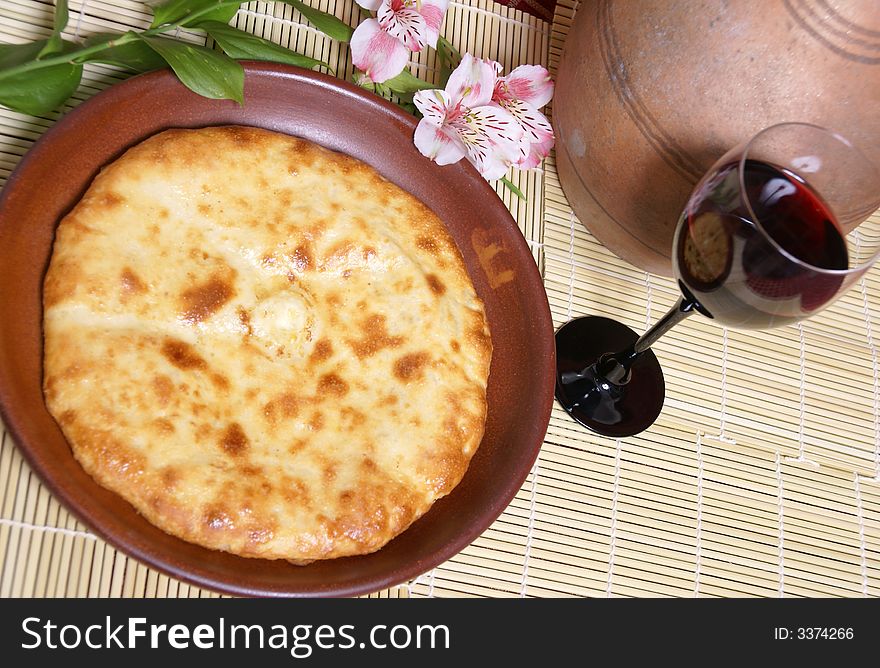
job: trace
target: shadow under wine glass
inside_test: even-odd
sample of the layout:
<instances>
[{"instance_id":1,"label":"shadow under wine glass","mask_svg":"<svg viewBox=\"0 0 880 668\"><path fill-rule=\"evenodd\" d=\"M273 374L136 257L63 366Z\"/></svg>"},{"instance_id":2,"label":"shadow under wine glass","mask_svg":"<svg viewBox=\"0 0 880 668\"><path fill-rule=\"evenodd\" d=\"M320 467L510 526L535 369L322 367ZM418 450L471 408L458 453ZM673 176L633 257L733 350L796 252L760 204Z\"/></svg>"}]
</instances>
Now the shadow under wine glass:
<instances>
[{"instance_id":1,"label":"shadow under wine glass","mask_svg":"<svg viewBox=\"0 0 880 668\"><path fill-rule=\"evenodd\" d=\"M650 347L673 326L696 311L726 326L741 328L771 328L810 317L839 297L874 264L880 251L880 169L846 138L830 130L804 123L782 123L767 128L720 158L696 185L678 221L673 244L673 268L682 294L675 306L641 336L622 323L596 315L572 319L556 332L557 364L556 399L577 422L602 435L619 438L639 433L652 425L661 411L666 390L662 370Z\"/></svg>"}]
</instances>

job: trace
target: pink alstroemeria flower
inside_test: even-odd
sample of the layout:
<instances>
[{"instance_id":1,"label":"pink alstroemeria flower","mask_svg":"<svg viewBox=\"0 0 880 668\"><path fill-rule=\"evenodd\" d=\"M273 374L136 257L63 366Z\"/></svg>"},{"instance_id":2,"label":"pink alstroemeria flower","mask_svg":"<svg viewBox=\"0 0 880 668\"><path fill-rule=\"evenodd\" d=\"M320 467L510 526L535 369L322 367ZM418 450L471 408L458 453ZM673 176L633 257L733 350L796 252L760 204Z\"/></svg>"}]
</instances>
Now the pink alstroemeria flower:
<instances>
[{"instance_id":1,"label":"pink alstroemeria flower","mask_svg":"<svg viewBox=\"0 0 880 668\"><path fill-rule=\"evenodd\" d=\"M436 47L440 29L449 0L355 0L362 7L371 11L377 11L377 18L366 19L356 28L350 42L354 66L366 73L372 82L381 83L399 74L408 63L410 52L419 52L426 46Z\"/></svg>"},{"instance_id":2,"label":"pink alstroemeria flower","mask_svg":"<svg viewBox=\"0 0 880 668\"><path fill-rule=\"evenodd\" d=\"M416 129L414 143L421 153L441 165L454 163L466 156L469 160L487 180L502 178L512 163L520 157L523 130L515 117L501 106L491 102L496 80L495 63L465 54L462 61L450 76L445 90L428 90L416 92L413 101L423 116Z\"/></svg>"},{"instance_id":3,"label":"pink alstroemeria flower","mask_svg":"<svg viewBox=\"0 0 880 668\"><path fill-rule=\"evenodd\" d=\"M521 169L529 169L537 167L548 154L554 143L554 134L548 119L538 110L551 100L554 90L554 85L547 70L543 66L523 65L516 68L505 77L498 77L495 83L492 102L508 112L516 119L523 131L523 141L520 146L520 155L513 165ZM499 75L502 67L496 63Z\"/></svg>"}]
</instances>

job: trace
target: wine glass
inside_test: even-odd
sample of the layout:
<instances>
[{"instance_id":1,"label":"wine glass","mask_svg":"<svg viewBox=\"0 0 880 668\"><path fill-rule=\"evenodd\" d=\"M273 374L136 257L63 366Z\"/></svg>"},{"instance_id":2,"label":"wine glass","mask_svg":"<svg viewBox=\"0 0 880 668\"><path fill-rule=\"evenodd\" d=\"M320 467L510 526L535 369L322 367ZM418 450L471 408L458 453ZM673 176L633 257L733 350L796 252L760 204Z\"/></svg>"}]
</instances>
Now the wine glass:
<instances>
[{"instance_id":1,"label":"wine glass","mask_svg":"<svg viewBox=\"0 0 880 668\"><path fill-rule=\"evenodd\" d=\"M720 158L696 185L678 221L673 244L673 268L682 294L675 306L642 336L615 320L589 315L566 322L556 333L557 361L556 398L576 421L600 434L618 438L639 433L651 425L662 410L665 388L662 370L650 346L673 326L696 311L726 326L742 328L769 328L808 318L835 300L872 266L880 252L880 169L841 134L810 124L783 123L767 128Z\"/></svg>"}]
</instances>

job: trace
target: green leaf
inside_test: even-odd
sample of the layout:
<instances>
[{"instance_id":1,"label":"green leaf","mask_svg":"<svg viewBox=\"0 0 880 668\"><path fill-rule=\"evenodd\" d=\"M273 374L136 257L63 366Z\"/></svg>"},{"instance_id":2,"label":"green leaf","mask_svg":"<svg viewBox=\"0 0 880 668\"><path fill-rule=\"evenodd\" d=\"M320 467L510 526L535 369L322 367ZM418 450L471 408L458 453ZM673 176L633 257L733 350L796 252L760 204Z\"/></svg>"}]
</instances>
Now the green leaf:
<instances>
[{"instance_id":1,"label":"green leaf","mask_svg":"<svg viewBox=\"0 0 880 668\"><path fill-rule=\"evenodd\" d=\"M336 17L327 13L313 8L298 0L282 0L297 9L303 16L319 30L335 40L342 42L349 42L354 31L351 27Z\"/></svg>"},{"instance_id":2,"label":"green leaf","mask_svg":"<svg viewBox=\"0 0 880 668\"><path fill-rule=\"evenodd\" d=\"M33 42L20 44L0 44L0 73L4 70L35 60L45 46L48 40L41 40Z\"/></svg>"},{"instance_id":3,"label":"green leaf","mask_svg":"<svg viewBox=\"0 0 880 668\"><path fill-rule=\"evenodd\" d=\"M504 186L505 186L515 195L520 199L527 202L527 199L523 192L515 185L505 176L500 179L500 180Z\"/></svg>"},{"instance_id":4,"label":"green leaf","mask_svg":"<svg viewBox=\"0 0 880 668\"><path fill-rule=\"evenodd\" d=\"M439 86L423 80L411 74L408 70L404 69L400 74L382 83L392 91L399 94L412 94L422 90L435 89Z\"/></svg>"},{"instance_id":5,"label":"green leaf","mask_svg":"<svg viewBox=\"0 0 880 668\"><path fill-rule=\"evenodd\" d=\"M216 21L227 23L234 17L242 3L240 0L167 0L153 8L154 18L150 28L154 28L167 24L177 24L186 27L202 21Z\"/></svg>"},{"instance_id":6,"label":"green leaf","mask_svg":"<svg viewBox=\"0 0 880 668\"><path fill-rule=\"evenodd\" d=\"M64 43L61 37L61 34L67 25L69 18L68 4L67 0L56 0L54 17L53 32L52 36L47 40L45 45L38 55L38 58L48 55L54 54L62 51L64 47Z\"/></svg>"},{"instance_id":7,"label":"green leaf","mask_svg":"<svg viewBox=\"0 0 880 668\"><path fill-rule=\"evenodd\" d=\"M236 59L243 59L280 62L310 69L320 65L329 68L327 64L315 59L294 52L275 43L219 22L211 21L198 23L198 28L207 32L229 57Z\"/></svg>"},{"instance_id":8,"label":"green leaf","mask_svg":"<svg viewBox=\"0 0 880 668\"><path fill-rule=\"evenodd\" d=\"M462 57L460 53L449 41L439 36L437 44L437 53L441 63L440 74L440 87L445 88L453 70L460 64Z\"/></svg>"},{"instance_id":9,"label":"green leaf","mask_svg":"<svg viewBox=\"0 0 880 668\"><path fill-rule=\"evenodd\" d=\"M202 46L156 37L141 37L145 42L168 63L182 83L198 94L211 99L231 99L244 104L244 72L242 66L234 60L225 55Z\"/></svg>"},{"instance_id":10,"label":"green leaf","mask_svg":"<svg viewBox=\"0 0 880 668\"><path fill-rule=\"evenodd\" d=\"M146 72L166 67L166 62L160 55L144 42L136 39L119 43L121 38L128 36L138 37L133 31L125 34L115 33L100 33L90 36L84 43L85 48L107 42L107 48L82 58L82 62L97 62L121 67L133 70L137 72Z\"/></svg>"},{"instance_id":11,"label":"green leaf","mask_svg":"<svg viewBox=\"0 0 880 668\"><path fill-rule=\"evenodd\" d=\"M60 106L74 93L80 81L83 69L81 65L63 64L41 67L22 72L5 74L0 71L0 104L16 111L33 115L44 114Z\"/></svg>"}]
</instances>

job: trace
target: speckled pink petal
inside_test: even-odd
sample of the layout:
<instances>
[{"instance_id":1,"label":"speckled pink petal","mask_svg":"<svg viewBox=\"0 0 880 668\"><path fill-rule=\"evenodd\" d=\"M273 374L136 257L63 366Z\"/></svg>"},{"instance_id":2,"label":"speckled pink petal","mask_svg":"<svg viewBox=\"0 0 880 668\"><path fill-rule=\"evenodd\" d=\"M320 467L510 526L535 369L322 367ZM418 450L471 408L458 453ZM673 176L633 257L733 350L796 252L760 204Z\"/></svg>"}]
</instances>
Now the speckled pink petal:
<instances>
[{"instance_id":1,"label":"speckled pink petal","mask_svg":"<svg viewBox=\"0 0 880 668\"><path fill-rule=\"evenodd\" d=\"M415 105L422 114L425 120L432 124L439 126L443 124L447 119L454 107L451 100L445 91L435 89L430 90L417 91L412 98Z\"/></svg>"},{"instance_id":2,"label":"speckled pink petal","mask_svg":"<svg viewBox=\"0 0 880 668\"><path fill-rule=\"evenodd\" d=\"M501 103L502 99L523 101L537 108L541 108L551 100L554 90L554 85L549 73L544 67L535 65L523 65L516 68L505 77L499 79L496 91L497 100Z\"/></svg>"},{"instance_id":3,"label":"speckled pink petal","mask_svg":"<svg viewBox=\"0 0 880 668\"><path fill-rule=\"evenodd\" d=\"M465 53L461 62L452 73L447 84L446 91L453 100L459 100L465 105L472 108L488 104L491 100L495 85L498 64L493 61L475 58L470 53Z\"/></svg>"},{"instance_id":4,"label":"speckled pink petal","mask_svg":"<svg viewBox=\"0 0 880 668\"><path fill-rule=\"evenodd\" d=\"M435 48L438 40L440 29L442 25L445 13L448 7L449 0L423 0L420 12L426 23L426 43L433 48Z\"/></svg>"},{"instance_id":5,"label":"speckled pink petal","mask_svg":"<svg viewBox=\"0 0 880 668\"><path fill-rule=\"evenodd\" d=\"M427 28L425 20L416 9L407 7L399 3L384 2L379 8L377 18L382 30L401 41L409 51L419 51L426 45L426 34Z\"/></svg>"},{"instance_id":6,"label":"speckled pink petal","mask_svg":"<svg viewBox=\"0 0 880 668\"><path fill-rule=\"evenodd\" d=\"M465 156L466 152L465 146L456 132L447 126L437 126L423 119L419 123L415 132L414 143L421 153L441 165L455 163Z\"/></svg>"},{"instance_id":7,"label":"speckled pink petal","mask_svg":"<svg viewBox=\"0 0 880 668\"><path fill-rule=\"evenodd\" d=\"M407 64L409 57L409 51L401 41L381 29L378 21L374 19L367 19L360 24L354 32L350 42L353 64L359 69L366 73L373 82L381 83L399 74Z\"/></svg>"}]
</instances>

